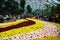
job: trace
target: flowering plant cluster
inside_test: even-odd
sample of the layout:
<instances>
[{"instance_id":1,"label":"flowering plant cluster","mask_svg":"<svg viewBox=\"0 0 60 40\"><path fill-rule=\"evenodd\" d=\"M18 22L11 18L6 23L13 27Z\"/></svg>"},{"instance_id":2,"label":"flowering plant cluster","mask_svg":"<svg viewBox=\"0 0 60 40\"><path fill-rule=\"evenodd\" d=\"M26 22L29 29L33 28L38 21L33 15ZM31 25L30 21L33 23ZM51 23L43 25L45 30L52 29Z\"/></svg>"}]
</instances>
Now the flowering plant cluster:
<instances>
[{"instance_id":1,"label":"flowering plant cluster","mask_svg":"<svg viewBox=\"0 0 60 40\"><path fill-rule=\"evenodd\" d=\"M38 20L32 19L27 19L29 20L22 19L20 20L18 20L14 22L5 23L1 23L4 25L1 26L0 24L0 28L5 28L13 25L17 25L18 24L26 21L31 20L35 22L35 24L23 27L10 30L4 31L5 32L0 32L0 38L6 38L18 35L19 34L24 34L34 31L38 29L40 29L44 28L44 23L41 23L43 22ZM28 23L27 22L27 24L28 24Z\"/></svg>"},{"instance_id":2,"label":"flowering plant cluster","mask_svg":"<svg viewBox=\"0 0 60 40\"><path fill-rule=\"evenodd\" d=\"M56 36L49 36L42 38L37 38L33 40L60 40L60 33ZM60 32L60 24L56 23L50 22L48 22L54 25L56 25L57 29L58 27Z\"/></svg>"}]
</instances>

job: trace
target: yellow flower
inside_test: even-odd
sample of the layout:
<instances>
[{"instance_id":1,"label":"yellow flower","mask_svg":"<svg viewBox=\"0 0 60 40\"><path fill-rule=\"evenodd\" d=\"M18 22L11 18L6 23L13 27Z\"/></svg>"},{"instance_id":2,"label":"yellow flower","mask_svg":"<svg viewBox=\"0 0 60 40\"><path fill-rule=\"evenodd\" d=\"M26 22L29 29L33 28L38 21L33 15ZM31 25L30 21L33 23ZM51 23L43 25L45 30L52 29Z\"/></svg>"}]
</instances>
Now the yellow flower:
<instances>
[{"instance_id":1,"label":"yellow flower","mask_svg":"<svg viewBox=\"0 0 60 40\"><path fill-rule=\"evenodd\" d=\"M35 22L35 24L33 25L28 26L20 28L14 29L8 31L2 32L0 32L0 36L1 34L0 38L6 38L20 34L25 34L36 30L44 28L44 26L45 26L43 22L35 19L30 19L30 18L27 20L23 19L15 21L16 22L12 22L6 23L6 27L8 27L7 23L8 24L11 26L11 25L15 25L19 23L21 23L25 21L31 20ZM5 26L2 26L3 29ZM3 24L5 24L4 22ZM1 28L1 27L0 26L0 28Z\"/></svg>"}]
</instances>

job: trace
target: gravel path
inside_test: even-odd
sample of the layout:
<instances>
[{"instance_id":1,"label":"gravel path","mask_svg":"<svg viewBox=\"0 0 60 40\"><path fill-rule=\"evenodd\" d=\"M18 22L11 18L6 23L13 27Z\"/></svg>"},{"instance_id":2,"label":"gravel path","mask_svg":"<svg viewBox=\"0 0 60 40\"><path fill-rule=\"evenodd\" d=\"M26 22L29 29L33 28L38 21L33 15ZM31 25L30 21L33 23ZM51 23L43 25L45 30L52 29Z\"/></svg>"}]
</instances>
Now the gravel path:
<instances>
[{"instance_id":1,"label":"gravel path","mask_svg":"<svg viewBox=\"0 0 60 40\"><path fill-rule=\"evenodd\" d=\"M58 34L60 31L56 26L51 24L47 22L42 22L46 25L45 28L41 29L42 30L37 30L26 34L22 34L17 36L15 36L8 38L3 38L5 39L1 38L0 39L1 40L29 40L33 39L31 40L38 38L43 38L47 36L54 36L58 35Z\"/></svg>"}]
</instances>

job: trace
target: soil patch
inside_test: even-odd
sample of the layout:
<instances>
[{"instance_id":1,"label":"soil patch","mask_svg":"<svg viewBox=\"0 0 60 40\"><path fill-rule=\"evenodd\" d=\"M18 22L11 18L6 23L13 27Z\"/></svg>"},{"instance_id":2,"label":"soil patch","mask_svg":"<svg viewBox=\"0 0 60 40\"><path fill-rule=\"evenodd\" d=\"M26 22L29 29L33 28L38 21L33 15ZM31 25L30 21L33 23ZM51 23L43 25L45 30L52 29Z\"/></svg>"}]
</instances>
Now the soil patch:
<instances>
[{"instance_id":1,"label":"soil patch","mask_svg":"<svg viewBox=\"0 0 60 40\"><path fill-rule=\"evenodd\" d=\"M35 24L35 22L31 20L30 20L23 22L16 25L14 25L4 28L0 28L0 32L2 32L14 29L24 27L29 26Z\"/></svg>"}]
</instances>

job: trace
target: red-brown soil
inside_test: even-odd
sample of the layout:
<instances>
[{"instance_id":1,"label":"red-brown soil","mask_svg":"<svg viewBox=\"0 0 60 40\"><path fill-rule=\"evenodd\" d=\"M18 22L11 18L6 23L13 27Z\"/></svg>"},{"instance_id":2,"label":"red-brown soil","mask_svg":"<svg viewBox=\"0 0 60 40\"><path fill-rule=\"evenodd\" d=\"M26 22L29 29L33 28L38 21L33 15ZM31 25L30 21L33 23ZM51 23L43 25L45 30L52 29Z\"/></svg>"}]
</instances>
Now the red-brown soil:
<instances>
[{"instance_id":1,"label":"red-brown soil","mask_svg":"<svg viewBox=\"0 0 60 40\"><path fill-rule=\"evenodd\" d=\"M31 20L29 20L24 22L23 22L16 25L14 25L4 28L0 28L0 32L2 32L14 29L24 27L35 24L35 22Z\"/></svg>"}]
</instances>

